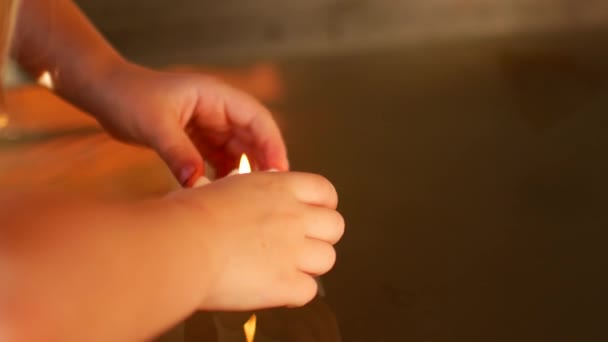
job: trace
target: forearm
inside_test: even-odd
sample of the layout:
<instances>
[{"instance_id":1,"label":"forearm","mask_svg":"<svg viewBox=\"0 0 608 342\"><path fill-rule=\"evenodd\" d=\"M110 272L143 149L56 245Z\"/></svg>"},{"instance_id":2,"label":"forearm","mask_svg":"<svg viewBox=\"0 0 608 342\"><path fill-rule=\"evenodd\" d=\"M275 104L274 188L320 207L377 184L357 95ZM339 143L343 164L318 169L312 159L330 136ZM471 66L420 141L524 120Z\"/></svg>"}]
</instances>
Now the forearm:
<instances>
[{"instance_id":1,"label":"forearm","mask_svg":"<svg viewBox=\"0 0 608 342\"><path fill-rule=\"evenodd\" d=\"M53 78L56 92L73 103L88 111L95 111L96 85L100 79L118 65L124 64L124 60L109 44L71 0L21 0L13 44L13 56L25 69L36 76L45 71L49 71Z\"/></svg>"},{"instance_id":2,"label":"forearm","mask_svg":"<svg viewBox=\"0 0 608 342\"><path fill-rule=\"evenodd\" d=\"M206 281L200 267L205 262L199 234L192 225L174 224L181 219L168 212L164 202L151 202L136 204L108 205L96 203L59 202L50 197L25 198L0 205L0 216L3 222L0 228L0 324L9 326L18 334L36 334L36 336L21 336L26 340L49 341L130 341L147 339L176 323L194 310L200 302ZM51 206L47 203L62 203Z\"/></svg>"}]
</instances>

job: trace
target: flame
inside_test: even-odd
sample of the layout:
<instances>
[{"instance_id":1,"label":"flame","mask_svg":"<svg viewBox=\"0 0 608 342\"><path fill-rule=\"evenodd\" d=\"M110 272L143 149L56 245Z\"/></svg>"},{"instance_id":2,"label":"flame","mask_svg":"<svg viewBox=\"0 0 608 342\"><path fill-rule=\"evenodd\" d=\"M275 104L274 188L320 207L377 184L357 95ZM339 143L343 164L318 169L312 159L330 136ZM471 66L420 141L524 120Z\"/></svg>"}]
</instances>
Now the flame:
<instances>
[{"instance_id":1,"label":"flame","mask_svg":"<svg viewBox=\"0 0 608 342\"><path fill-rule=\"evenodd\" d=\"M243 328L247 342L254 342L255 333L256 333L257 318L254 313L247 322L243 326ZM251 167L248 159L246 154L242 154L239 165L238 173L241 174L251 173Z\"/></svg>"},{"instance_id":2,"label":"flame","mask_svg":"<svg viewBox=\"0 0 608 342\"><path fill-rule=\"evenodd\" d=\"M250 318L244 325L243 327L247 342L254 342L254 339L256 330L257 318L255 314L253 314Z\"/></svg>"},{"instance_id":3,"label":"flame","mask_svg":"<svg viewBox=\"0 0 608 342\"><path fill-rule=\"evenodd\" d=\"M251 173L251 167L248 159L246 155L247 154L242 154L240 161L238 173L241 174Z\"/></svg>"},{"instance_id":4,"label":"flame","mask_svg":"<svg viewBox=\"0 0 608 342\"><path fill-rule=\"evenodd\" d=\"M38 84L45 87L49 89L53 89L54 87L54 85L52 77L49 71L44 71L40 76L37 81Z\"/></svg>"}]
</instances>

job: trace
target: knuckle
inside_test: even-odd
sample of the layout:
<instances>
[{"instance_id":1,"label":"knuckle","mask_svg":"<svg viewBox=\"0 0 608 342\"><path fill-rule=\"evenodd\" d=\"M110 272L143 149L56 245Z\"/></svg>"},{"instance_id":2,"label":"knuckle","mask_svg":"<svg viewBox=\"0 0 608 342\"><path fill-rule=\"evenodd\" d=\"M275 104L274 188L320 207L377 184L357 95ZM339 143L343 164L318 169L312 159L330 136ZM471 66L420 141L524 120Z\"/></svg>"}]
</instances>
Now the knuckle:
<instances>
[{"instance_id":1,"label":"knuckle","mask_svg":"<svg viewBox=\"0 0 608 342\"><path fill-rule=\"evenodd\" d=\"M333 268L336 262L337 255L335 249L332 247L328 247L326 253L325 259L326 263L323 274L327 272Z\"/></svg>"},{"instance_id":2,"label":"knuckle","mask_svg":"<svg viewBox=\"0 0 608 342\"><path fill-rule=\"evenodd\" d=\"M319 175L314 175L315 179L319 186L320 187L326 190L327 192L332 193L336 193L336 190L334 186L330 181L330 180L323 176Z\"/></svg>"},{"instance_id":3,"label":"knuckle","mask_svg":"<svg viewBox=\"0 0 608 342\"><path fill-rule=\"evenodd\" d=\"M319 175L314 174L309 177L311 177L311 181L314 185L314 188L321 192L327 199L328 203L334 208L337 207L338 201L338 196L337 191L334 185L326 177Z\"/></svg>"},{"instance_id":4,"label":"knuckle","mask_svg":"<svg viewBox=\"0 0 608 342\"><path fill-rule=\"evenodd\" d=\"M325 214L320 226L323 230L322 234L325 238L324 240L332 245L337 243L341 239L344 234L345 228L345 221L342 215L338 211L328 209L326 214Z\"/></svg>"},{"instance_id":5,"label":"knuckle","mask_svg":"<svg viewBox=\"0 0 608 342\"><path fill-rule=\"evenodd\" d=\"M337 211L333 211L334 223L333 227L340 233L339 236L341 237L343 234L345 229L345 225L346 225L344 217L338 212Z\"/></svg>"},{"instance_id":6,"label":"knuckle","mask_svg":"<svg viewBox=\"0 0 608 342\"><path fill-rule=\"evenodd\" d=\"M340 240L344 236L346 228L346 223L344 218L340 213L336 212L337 214L337 219L338 221L336 227L337 232L336 233L337 237L336 242Z\"/></svg>"},{"instance_id":7,"label":"knuckle","mask_svg":"<svg viewBox=\"0 0 608 342\"><path fill-rule=\"evenodd\" d=\"M315 280L310 276L306 281L302 281L301 287L297 297L294 300L292 304L296 307L302 307L306 305L314 299L317 294L318 290L318 285Z\"/></svg>"}]
</instances>

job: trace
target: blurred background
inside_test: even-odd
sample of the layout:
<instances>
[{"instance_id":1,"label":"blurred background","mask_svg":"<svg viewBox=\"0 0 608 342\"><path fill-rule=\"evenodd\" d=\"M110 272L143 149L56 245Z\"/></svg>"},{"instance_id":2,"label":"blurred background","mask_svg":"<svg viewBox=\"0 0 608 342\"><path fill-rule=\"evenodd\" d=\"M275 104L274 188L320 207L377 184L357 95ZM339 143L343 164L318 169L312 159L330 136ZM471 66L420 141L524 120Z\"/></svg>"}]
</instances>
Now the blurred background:
<instances>
[{"instance_id":1,"label":"blurred background","mask_svg":"<svg viewBox=\"0 0 608 342\"><path fill-rule=\"evenodd\" d=\"M608 209L608 2L595 0L262 0L254 1L222 0L78 0L79 4L118 50L139 63L168 70L210 73L254 95L271 108L285 133L293 169L322 173L334 182L341 196L340 209L347 221L347 235L338 247L337 268L323 279L325 295L303 309L260 312L258 341L607 341ZM152 153L113 142L97 129L96 124L40 87L18 86L7 97L19 109L10 124L22 128L21 134L6 135L0 146L2 186L19 186L20 182L49 182L62 188L111 196L141 197L162 193L176 187L168 172ZM200 314L166 335L164 341L245 341L241 331L244 315ZM25 102L23 94L39 96L40 102ZM23 165L42 171L24 175ZM21 78L13 72L12 85Z\"/></svg>"},{"instance_id":2,"label":"blurred background","mask_svg":"<svg viewBox=\"0 0 608 342\"><path fill-rule=\"evenodd\" d=\"M259 58L336 52L438 40L466 39L524 33L532 33L561 30L579 30L605 26L608 10L604 1L592 0L581 1L567 0L460 0L456 1L442 0L298 0L286 1L274 0L248 1L228 0L224 1L186 0L175 2L160 0L107 0L103 1L79 0L78 2L116 46L133 59L145 63L164 65L170 63L200 63L204 61L224 62L228 59Z\"/></svg>"}]
</instances>

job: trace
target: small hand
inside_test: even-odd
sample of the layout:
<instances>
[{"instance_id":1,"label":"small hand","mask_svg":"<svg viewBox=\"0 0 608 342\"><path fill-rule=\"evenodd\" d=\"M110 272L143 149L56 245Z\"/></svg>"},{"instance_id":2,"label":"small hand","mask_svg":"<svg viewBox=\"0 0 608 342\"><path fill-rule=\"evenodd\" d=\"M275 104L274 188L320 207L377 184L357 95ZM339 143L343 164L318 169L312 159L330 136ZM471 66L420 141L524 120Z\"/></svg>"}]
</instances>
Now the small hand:
<instances>
[{"instance_id":1,"label":"small hand","mask_svg":"<svg viewBox=\"0 0 608 342\"><path fill-rule=\"evenodd\" d=\"M317 284L313 278L329 271L335 263L335 251L333 246L342 236L344 229L343 217L336 210L337 196L332 184L320 176L301 173L259 173L232 176L195 189L181 190L169 197L183 209L183 222L200 226L203 244L202 248L213 262L208 265L201 265L201 272L206 272L211 280L200 308L206 310L239 311L286 306L302 306L314 298L317 292Z\"/></svg>"},{"instance_id":2,"label":"small hand","mask_svg":"<svg viewBox=\"0 0 608 342\"><path fill-rule=\"evenodd\" d=\"M203 157L216 168L218 175L223 176L235 167L241 154L246 152L254 165L261 169L277 169L285 172L289 168L286 149L280 130L269 111L253 98L212 78L194 74L157 72L132 65L121 65L107 74L101 83L103 87L94 106L97 118L109 132L121 140L148 146L156 150L183 186L191 186L204 172Z\"/></svg>"}]
</instances>

